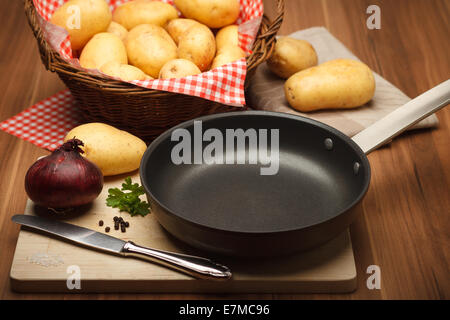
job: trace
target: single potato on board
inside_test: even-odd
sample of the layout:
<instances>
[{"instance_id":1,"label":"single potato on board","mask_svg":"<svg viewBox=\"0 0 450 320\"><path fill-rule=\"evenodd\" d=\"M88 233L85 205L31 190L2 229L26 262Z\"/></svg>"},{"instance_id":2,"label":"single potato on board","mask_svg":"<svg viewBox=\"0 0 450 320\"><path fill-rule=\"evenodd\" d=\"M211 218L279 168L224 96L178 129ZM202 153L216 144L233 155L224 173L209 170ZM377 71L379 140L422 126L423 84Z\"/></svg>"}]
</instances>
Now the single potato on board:
<instances>
[{"instance_id":1,"label":"single potato on board","mask_svg":"<svg viewBox=\"0 0 450 320\"><path fill-rule=\"evenodd\" d=\"M164 26L169 21L178 18L177 10L172 6L161 1L143 0L135 0L124 3L116 8L113 13L112 20L120 24L129 30L138 25L143 24L152 24L160 26Z\"/></svg>"},{"instance_id":2,"label":"single potato on board","mask_svg":"<svg viewBox=\"0 0 450 320\"><path fill-rule=\"evenodd\" d=\"M300 71L317 65L318 59L316 52L312 45L308 42L304 40L301 40L288 37L281 37L277 39L274 51L272 55L267 61L267 65L272 72L281 78L286 79Z\"/></svg>"},{"instance_id":3,"label":"single potato on board","mask_svg":"<svg viewBox=\"0 0 450 320\"><path fill-rule=\"evenodd\" d=\"M291 107L302 112L306 112L324 109L346 109L361 106L371 100L375 91L375 81L372 72L368 66L361 62L349 59L337 59L323 63L318 66L306 69L295 74L286 81L284 87L285 95L288 102Z\"/></svg>"},{"instance_id":4,"label":"single potato on board","mask_svg":"<svg viewBox=\"0 0 450 320\"><path fill-rule=\"evenodd\" d=\"M176 7L181 11L184 17L196 20L211 28L220 28L234 23L238 18L240 10L240 5L239 0L175 0L174 2Z\"/></svg>"},{"instance_id":5,"label":"single potato on board","mask_svg":"<svg viewBox=\"0 0 450 320\"><path fill-rule=\"evenodd\" d=\"M70 36L70 40L72 48L75 51L82 49L89 40L96 34L101 32L105 32L110 24L112 17L108 4L105 0L70 0L54 11L50 22L67 30ZM75 18L79 15L79 19Z\"/></svg>"},{"instance_id":6,"label":"single potato on board","mask_svg":"<svg viewBox=\"0 0 450 320\"><path fill-rule=\"evenodd\" d=\"M80 56L80 63L82 67L89 69L98 69L107 62L113 61L124 64L128 63L126 48L123 42L116 34L105 32L95 35L86 45L83 49Z\"/></svg>"},{"instance_id":7,"label":"single potato on board","mask_svg":"<svg viewBox=\"0 0 450 320\"><path fill-rule=\"evenodd\" d=\"M103 123L87 123L74 128L65 136L64 142L75 137L84 143L84 147L80 147L85 151L82 155L97 165L105 176L115 175L130 172L139 168L141 159L147 147L144 141L129 133Z\"/></svg>"}]
</instances>

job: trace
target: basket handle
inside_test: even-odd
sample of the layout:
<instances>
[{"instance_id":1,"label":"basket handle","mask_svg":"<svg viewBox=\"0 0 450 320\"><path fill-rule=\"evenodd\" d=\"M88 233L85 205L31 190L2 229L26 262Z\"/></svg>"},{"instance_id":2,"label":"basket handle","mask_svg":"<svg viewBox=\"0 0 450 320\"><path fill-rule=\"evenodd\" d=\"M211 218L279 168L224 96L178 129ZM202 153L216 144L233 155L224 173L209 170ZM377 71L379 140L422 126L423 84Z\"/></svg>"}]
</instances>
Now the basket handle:
<instances>
[{"instance_id":1,"label":"basket handle","mask_svg":"<svg viewBox=\"0 0 450 320\"><path fill-rule=\"evenodd\" d=\"M258 36L256 38L252 49L253 51L251 55L247 57L247 73L250 74L255 70L258 65L266 60L271 56L274 49L274 43L276 40L276 35L282 24L284 16L284 7L285 5L284 0L277 0L277 9L278 15L271 22L266 15L263 15L263 21L261 24ZM249 81L246 79L246 85L248 86Z\"/></svg>"},{"instance_id":2,"label":"basket handle","mask_svg":"<svg viewBox=\"0 0 450 320\"><path fill-rule=\"evenodd\" d=\"M285 4L284 0L277 0L277 11L278 15L272 21L265 32L259 35L258 38L269 38L269 40L268 44L270 44L275 39L274 34L275 36L278 32L280 28L283 21Z\"/></svg>"},{"instance_id":3,"label":"basket handle","mask_svg":"<svg viewBox=\"0 0 450 320\"><path fill-rule=\"evenodd\" d=\"M54 60L54 52L53 50L46 41L39 23L37 15L37 11L34 5L33 0L24 0L24 7L27 18L28 18L28 22L34 34L34 35L38 42L38 45L42 62L47 70L54 71L52 64Z\"/></svg>"}]
</instances>

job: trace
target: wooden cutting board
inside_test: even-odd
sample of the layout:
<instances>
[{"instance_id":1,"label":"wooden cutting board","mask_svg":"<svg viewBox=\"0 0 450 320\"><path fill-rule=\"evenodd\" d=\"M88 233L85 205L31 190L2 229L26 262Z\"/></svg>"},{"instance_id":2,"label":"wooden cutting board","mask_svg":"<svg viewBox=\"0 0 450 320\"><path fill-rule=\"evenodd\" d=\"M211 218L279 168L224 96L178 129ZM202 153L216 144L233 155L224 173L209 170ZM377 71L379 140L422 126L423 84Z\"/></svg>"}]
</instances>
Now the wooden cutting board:
<instances>
[{"instance_id":1,"label":"wooden cutting board","mask_svg":"<svg viewBox=\"0 0 450 320\"><path fill-rule=\"evenodd\" d=\"M10 274L12 289L21 292L191 292L288 293L313 292L349 292L356 289L356 270L349 232L347 231L323 246L313 250L292 256L267 260L239 260L196 251L170 236L158 223L152 214L142 217L132 217L127 213L122 213L105 205L108 188L120 186L126 175L106 179L102 193L90 207L82 211L75 211L61 218L61 220L102 232L109 226L112 230L107 234L126 240L131 240L138 244L159 249L205 256L231 267L234 279L223 282L193 279L189 276L152 263L131 258L125 258L87 249L65 241L27 230L21 229L18 240ZM81 289L68 290L66 281L73 271L74 265L79 271ZM121 216L131 224L125 233L114 229L113 216ZM40 211L29 199L24 214L49 216L49 213ZM138 172L131 176L134 182L140 182ZM99 219L105 222L103 228L98 225Z\"/></svg>"}]
</instances>

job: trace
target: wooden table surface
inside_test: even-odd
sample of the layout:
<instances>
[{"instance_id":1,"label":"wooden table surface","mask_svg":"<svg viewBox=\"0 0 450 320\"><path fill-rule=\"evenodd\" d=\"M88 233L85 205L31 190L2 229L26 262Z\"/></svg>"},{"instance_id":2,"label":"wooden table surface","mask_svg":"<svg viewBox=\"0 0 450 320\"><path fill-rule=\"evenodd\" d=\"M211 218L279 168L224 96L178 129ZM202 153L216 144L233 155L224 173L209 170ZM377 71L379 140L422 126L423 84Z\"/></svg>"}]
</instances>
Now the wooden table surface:
<instances>
[{"instance_id":1,"label":"wooden table surface","mask_svg":"<svg viewBox=\"0 0 450 320\"><path fill-rule=\"evenodd\" d=\"M46 154L45 150L0 131L0 299L7 299L213 299L229 298L242 299L304 299L450 299L450 147L450 107L436 113L441 123L437 129L404 134L387 147L369 154L373 174L370 188L363 202L363 211L351 227L351 231L358 274L358 289L350 294L318 295L256 294L225 295L175 294L20 294L10 291L9 273L19 229L10 219L11 215L23 212L26 200L23 183L26 170L38 156ZM371 68L413 98L450 77L450 26L448 20L450 13L450 0L413 0L391 1L366 0L286 0L285 18L279 34L285 34L313 26L324 26ZM21 0L0 2L0 20L4 24L0 31L0 89L0 121L8 118L65 87L56 75L46 71L40 61L36 43L26 21ZM366 7L376 3L381 9L381 30L368 30L366 26ZM365 284L369 275L365 272L370 265L379 265L381 272L381 289L369 290ZM265 12L272 17L275 8L274 0L266 0Z\"/></svg>"}]
</instances>

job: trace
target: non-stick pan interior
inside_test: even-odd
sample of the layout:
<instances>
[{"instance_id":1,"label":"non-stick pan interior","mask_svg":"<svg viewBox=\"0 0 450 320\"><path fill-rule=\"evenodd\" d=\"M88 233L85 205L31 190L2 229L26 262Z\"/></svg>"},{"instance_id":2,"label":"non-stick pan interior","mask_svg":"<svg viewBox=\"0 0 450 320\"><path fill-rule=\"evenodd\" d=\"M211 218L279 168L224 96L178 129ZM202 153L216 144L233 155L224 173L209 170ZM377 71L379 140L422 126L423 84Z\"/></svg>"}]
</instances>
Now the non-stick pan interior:
<instances>
[{"instance_id":1,"label":"non-stick pan interior","mask_svg":"<svg viewBox=\"0 0 450 320\"><path fill-rule=\"evenodd\" d=\"M264 129L268 129L268 137L272 129L279 129L279 171L273 175L261 175L261 168L270 166L261 164L211 164L174 164L171 156L173 148L180 141L171 141L171 131L160 136L149 148L144 156L141 167L142 182L151 196L170 212L189 221L212 228L230 231L260 233L293 230L317 224L333 218L359 201L367 189L370 177L370 168L366 157L359 148L340 132L314 121L298 117L273 113L253 112L239 112L204 118L201 123L203 132L210 128L218 129L222 133L225 141L227 129ZM190 133L194 141L194 127L193 122L182 124ZM202 150L211 142L203 141ZM272 145L269 137L267 144L270 150ZM249 154L250 150L247 143L245 153ZM226 156L227 149L223 151Z\"/></svg>"}]
</instances>

